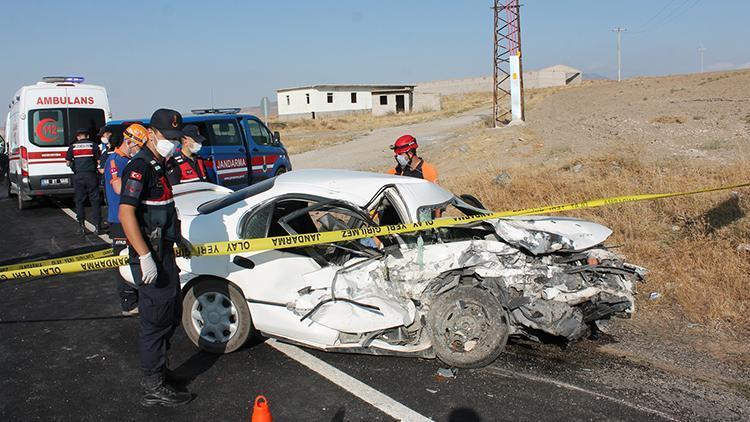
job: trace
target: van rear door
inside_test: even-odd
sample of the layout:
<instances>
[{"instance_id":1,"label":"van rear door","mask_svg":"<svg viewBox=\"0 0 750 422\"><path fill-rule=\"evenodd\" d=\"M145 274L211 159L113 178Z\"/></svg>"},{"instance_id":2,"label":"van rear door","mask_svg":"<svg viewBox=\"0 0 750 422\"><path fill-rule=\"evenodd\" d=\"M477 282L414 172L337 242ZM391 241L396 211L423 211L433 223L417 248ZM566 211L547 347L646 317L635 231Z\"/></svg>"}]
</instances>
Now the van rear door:
<instances>
[{"instance_id":1,"label":"van rear door","mask_svg":"<svg viewBox=\"0 0 750 422\"><path fill-rule=\"evenodd\" d=\"M250 184L246 142L238 119L217 119L205 121L205 130L199 125L202 134L207 138L200 153L204 158L206 154L215 173L215 183L236 190L246 187ZM194 122L186 122L186 124L197 124Z\"/></svg>"}]
</instances>

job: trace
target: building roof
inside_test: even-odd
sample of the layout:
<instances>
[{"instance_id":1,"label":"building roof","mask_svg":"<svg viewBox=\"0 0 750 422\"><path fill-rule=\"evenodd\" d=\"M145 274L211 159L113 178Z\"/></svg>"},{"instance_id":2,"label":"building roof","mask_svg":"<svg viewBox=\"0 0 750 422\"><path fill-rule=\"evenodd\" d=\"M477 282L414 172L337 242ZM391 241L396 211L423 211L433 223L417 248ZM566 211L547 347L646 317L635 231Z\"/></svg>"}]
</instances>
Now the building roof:
<instances>
[{"instance_id":1,"label":"building roof","mask_svg":"<svg viewBox=\"0 0 750 422\"><path fill-rule=\"evenodd\" d=\"M581 70L562 64L559 64L551 66L541 69L539 69L538 72L552 72L575 73L581 73Z\"/></svg>"},{"instance_id":2,"label":"building roof","mask_svg":"<svg viewBox=\"0 0 750 422\"><path fill-rule=\"evenodd\" d=\"M348 88L362 90L373 90L380 91L412 89L416 86L414 85L386 85L364 84L317 84L315 85L311 85L295 87L277 89L276 92L283 92L307 89L325 90L330 89L346 89Z\"/></svg>"}]
</instances>

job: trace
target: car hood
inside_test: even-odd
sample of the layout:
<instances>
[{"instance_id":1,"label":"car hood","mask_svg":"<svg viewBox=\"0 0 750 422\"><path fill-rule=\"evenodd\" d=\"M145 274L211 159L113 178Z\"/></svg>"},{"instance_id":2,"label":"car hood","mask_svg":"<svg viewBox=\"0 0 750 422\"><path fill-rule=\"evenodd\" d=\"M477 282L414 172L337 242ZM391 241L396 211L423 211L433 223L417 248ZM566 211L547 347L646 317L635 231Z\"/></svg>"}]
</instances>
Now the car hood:
<instances>
[{"instance_id":1,"label":"car hood","mask_svg":"<svg viewBox=\"0 0 750 422\"><path fill-rule=\"evenodd\" d=\"M512 217L490 221L496 232L503 240L512 245L526 250L536 255L558 252L570 252L588 249L605 241L611 235L612 230L605 226L585 220L563 217L527 216Z\"/></svg>"}]
</instances>

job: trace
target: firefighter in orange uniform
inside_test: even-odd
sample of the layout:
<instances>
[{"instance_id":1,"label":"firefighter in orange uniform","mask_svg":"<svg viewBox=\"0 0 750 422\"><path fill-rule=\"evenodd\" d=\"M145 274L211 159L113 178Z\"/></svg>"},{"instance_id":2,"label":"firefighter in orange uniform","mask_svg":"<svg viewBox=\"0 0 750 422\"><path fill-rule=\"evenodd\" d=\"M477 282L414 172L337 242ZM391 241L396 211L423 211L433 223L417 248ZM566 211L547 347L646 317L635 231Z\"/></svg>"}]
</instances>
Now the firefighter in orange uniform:
<instances>
[{"instance_id":1,"label":"firefighter in orange uniform","mask_svg":"<svg viewBox=\"0 0 750 422\"><path fill-rule=\"evenodd\" d=\"M397 175L415 177L427 180L434 183L438 183L438 174L436 169L422 158L417 155L418 142L412 135L403 135L397 139L391 148L394 152L397 163L396 167L389 170L387 173Z\"/></svg>"}]
</instances>

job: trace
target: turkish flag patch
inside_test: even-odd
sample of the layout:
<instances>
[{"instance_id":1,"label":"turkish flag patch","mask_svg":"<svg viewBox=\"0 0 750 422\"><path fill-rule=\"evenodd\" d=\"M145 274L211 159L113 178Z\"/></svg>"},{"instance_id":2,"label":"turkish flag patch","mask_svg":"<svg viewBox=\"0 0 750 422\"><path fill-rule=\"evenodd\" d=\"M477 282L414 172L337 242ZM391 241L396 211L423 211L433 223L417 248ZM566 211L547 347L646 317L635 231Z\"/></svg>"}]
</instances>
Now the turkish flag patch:
<instances>
[{"instance_id":1,"label":"turkish flag patch","mask_svg":"<svg viewBox=\"0 0 750 422\"><path fill-rule=\"evenodd\" d=\"M142 174L135 171L131 171L129 178L134 179L140 181L142 180Z\"/></svg>"}]
</instances>

